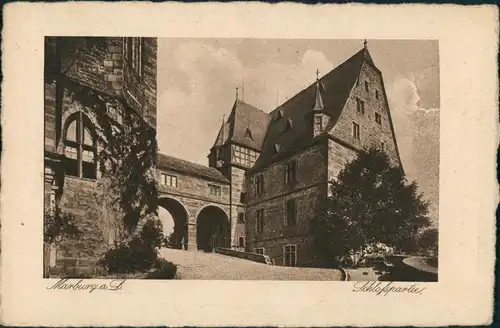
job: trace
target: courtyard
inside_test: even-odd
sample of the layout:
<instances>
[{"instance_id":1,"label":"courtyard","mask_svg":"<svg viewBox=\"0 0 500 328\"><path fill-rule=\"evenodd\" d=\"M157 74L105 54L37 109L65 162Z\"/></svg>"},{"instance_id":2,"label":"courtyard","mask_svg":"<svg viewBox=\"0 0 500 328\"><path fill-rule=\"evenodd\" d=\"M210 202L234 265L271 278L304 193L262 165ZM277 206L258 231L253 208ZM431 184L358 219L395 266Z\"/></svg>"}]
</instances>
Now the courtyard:
<instances>
[{"instance_id":1,"label":"courtyard","mask_svg":"<svg viewBox=\"0 0 500 328\"><path fill-rule=\"evenodd\" d=\"M164 248L159 251L161 257L166 259L177 265L177 279L225 280L293 280L326 281L340 281L344 279L342 271L337 269L304 268L279 266L268 265L214 253L207 253L199 251L186 251L167 248Z\"/></svg>"}]
</instances>

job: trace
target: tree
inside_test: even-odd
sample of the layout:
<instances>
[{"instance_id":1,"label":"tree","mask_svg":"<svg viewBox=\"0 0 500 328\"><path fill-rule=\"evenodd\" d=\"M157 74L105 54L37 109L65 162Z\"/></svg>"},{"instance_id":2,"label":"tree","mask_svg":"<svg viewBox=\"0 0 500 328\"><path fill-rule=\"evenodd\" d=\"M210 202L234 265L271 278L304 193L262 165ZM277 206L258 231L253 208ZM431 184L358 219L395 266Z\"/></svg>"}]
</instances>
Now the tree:
<instances>
[{"instance_id":1,"label":"tree","mask_svg":"<svg viewBox=\"0 0 500 328\"><path fill-rule=\"evenodd\" d=\"M432 256L436 256L438 251L438 230L435 228L431 228L423 230L419 235L418 244L419 252L423 255Z\"/></svg>"},{"instance_id":2,"label":"tree","mask_svg":"<svg viewBox=\"0 0 500 328\"><path fill-rule=\"evenodd\" d=\"M383 152L374 148L360 152L357 158L347 164L335 180L331 182L331 193L318 216L312 224L312 230L315 237L315 246L318 252L326 261L349 255L353 252L362 252L368 247L381 243L404 252L414 252L417 247L417 237L419 230L429 225L428 210L428 204L419 193L416 182L408 183L402 169L391 165L388 156Z\"/></svg>"},{"instance_id":3,"label":"tree","mask_svg":"<svg viewBox=\"0 0 500 328\"><path fill-rule=\"evenodd\" d=\"M49 255L50 247L57 245L66 240L78 240L83 234L82 230L77 225L74 217L71 213L63 211L57 206L54 208L45 208L44 217L44 277L48 277L49 271L48 267L49 265Z\"/></svg>"}]
</instances>

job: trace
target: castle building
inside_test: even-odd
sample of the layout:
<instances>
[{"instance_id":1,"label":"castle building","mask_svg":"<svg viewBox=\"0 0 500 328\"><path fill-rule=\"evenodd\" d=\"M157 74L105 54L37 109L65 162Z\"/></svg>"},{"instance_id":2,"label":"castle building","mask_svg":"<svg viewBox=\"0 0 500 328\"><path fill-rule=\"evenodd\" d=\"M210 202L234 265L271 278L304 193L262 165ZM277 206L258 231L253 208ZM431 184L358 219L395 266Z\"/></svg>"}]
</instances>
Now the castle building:
<instances>
[{"instance_id":1,"label":"castle building","mask_svg":"<svg viewBox=\"0 0 500 328\"><path fill-rule=\"evenodd\" d=\"M268 255L276 265L295 266L315 266L314 236L310 232L310 224L329 195L329 183L361 149L373 146L381 147L395 165L401 165L382 75L373 60L365 43L364 47L350 58L269 113L263 111L236 98L227 120L223 122L208 156L209 166L204 166L160 153L156 164L159 198L159 205L170 212L175 224L172 242L174 247L190 250L212 251L217 247ZM87 37L47 37L45 47L45 166L45 206L50 208L58 204L62 210L72 213L83 232L83 237L63 244L44 248L44 275L68 274L93 275L98 260L114 241L113 228L102 221L106 216L96 190L101 177L96 158L103 145L98 143L96 121L91 103L83 104L72 97L77 92L122 104L121 109L131 111L152 128L156 128L157 102L157 38Z\"/></svg>"},{"instance_id":2,"label":"castle building","mask_svg":"<svg viewBox=\"0 0 500 328\"><path fill-rule=\"evenodd\" d=\"M379 147L385 151L394 165L401 166L400 159L381 71L376 66L365 43L362 49L337 67L269 113L264 112L242 101L237 98L228 118L221 127L209 156L209 166L216 168L230 181L230 201L233 241L239 236L245 236L245 251L268 255L276 265L295 266L314 266L316 255L313 248L313 236L310 232L310 224L330 192L329 181L335 178L346 163L354 159L360 150L371 146Z\"/></svg>"}]
</instances>

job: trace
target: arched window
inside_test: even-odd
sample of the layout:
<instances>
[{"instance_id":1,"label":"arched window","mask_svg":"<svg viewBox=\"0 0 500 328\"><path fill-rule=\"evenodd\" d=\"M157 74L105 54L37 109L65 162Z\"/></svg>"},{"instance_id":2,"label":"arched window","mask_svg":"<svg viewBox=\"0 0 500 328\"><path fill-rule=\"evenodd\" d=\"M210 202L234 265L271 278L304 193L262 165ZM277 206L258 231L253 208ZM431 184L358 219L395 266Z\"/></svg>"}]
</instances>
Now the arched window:
<instances>
[{"instance_id":1,"label":"arched window","mask_svg":"<svg viewBox=\"0 0 500 328\"><path fill-rule=\"evenodd\" d=\"M81 111L72 115L68 120L64 136L65 149L64 152L66 157L65 166L65 172L67 175L85 178L96 179L97 175L97 146L95 132L89 119Z\"/></svg>"}]
</instances>

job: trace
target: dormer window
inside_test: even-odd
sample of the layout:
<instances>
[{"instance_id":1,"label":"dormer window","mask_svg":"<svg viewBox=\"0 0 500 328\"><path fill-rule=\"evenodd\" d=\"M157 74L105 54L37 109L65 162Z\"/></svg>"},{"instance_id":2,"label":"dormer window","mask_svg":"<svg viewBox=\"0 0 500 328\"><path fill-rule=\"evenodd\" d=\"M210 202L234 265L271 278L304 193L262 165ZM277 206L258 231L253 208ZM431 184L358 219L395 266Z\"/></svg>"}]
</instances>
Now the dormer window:
<instances>
[{"instance_id":1,"label":"dormer window","mask_svg":"<svg viewBox=\"0 0 500 328\"><path fill-rule=\"evenodd\" d=\"M249 128L247 128L245 134L245 138L249 138L249 139L253 140L252 134Z\"/></svg>"},{"instance_id":2,"label":"dormer window","mask_svg":"<svg viewBox=\"0 0 500 328\"><path fill-rule=\"evenodd\" d=\"M286 126L286 130L291 130L292 128L293 123L291 118L290 117L287 121Z\"/></svg>"},{"instance_id":3,"label":"dormer window","mask_svg":"<svg viewBox=\"0 0 500 328\"><path fill-rule=\"evenodd\" d=\"M283 109L280 109L277 113L277 119L279 119L283 118L284 114L284 113Z\"/></svg>"},{"instance_id":4,"label":"dormer window","mask_svg":"<svg viewBox=\"0 0 500 328\"><path fill-rule=\"evenodd\" d=\"M313 126L314 132L314 136L316 136L322 133L323 129L323 115L319 114L315 115L314 116L314 128Z\"/></svg>"},{"instance_id":5,"label":"dormer window","mask_svg":"<svg viewBox=\"0 0 500 328\"><path fill-rule=\"evenodd\" d=\"M275 144L274 147L275 153L278 154L280 150L280 144Z\"/></svg>"}]
</instances>

